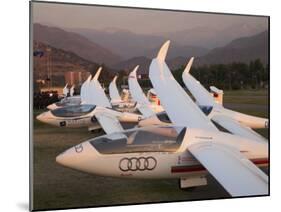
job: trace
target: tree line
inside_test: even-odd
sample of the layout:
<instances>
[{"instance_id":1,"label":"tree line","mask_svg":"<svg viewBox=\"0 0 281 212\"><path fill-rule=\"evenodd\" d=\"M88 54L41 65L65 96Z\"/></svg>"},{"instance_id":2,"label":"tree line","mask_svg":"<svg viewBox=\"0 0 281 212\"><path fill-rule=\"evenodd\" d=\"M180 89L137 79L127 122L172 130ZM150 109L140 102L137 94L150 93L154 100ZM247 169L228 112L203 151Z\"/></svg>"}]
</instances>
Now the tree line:
<instances>
[{"instance_id":1,"label":"tree line","mask_svg":"<svg viewBox=\"0 0 281 212\"><path fill-rule=\"evenodd\" d=\"M250 89L258 89L267 88L269 83L269 65L264 66L260 59L258 59L247 63L239 63L235 62L230 64L219 64L199 66L198 67L194 66L191 69L190 73L207 88L212 85L216 86L217 88L227 90ZM173 71L173 74L176 80L183 86L184 86L182 79L182 74L184 70L184 65L182 67Z\"/></svg>"}]
</instances>

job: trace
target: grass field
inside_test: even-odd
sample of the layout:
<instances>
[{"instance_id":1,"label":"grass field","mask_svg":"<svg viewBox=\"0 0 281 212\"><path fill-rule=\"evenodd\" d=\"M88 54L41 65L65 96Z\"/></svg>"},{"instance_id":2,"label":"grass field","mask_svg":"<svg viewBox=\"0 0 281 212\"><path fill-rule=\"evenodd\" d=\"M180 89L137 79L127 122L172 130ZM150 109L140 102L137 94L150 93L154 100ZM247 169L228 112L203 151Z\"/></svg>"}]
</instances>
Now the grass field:
<instances>
[{"instance_id":1,"label":"grass field","mask_svg":"<svg viewBox=\"0 0 281 212\"><path fill-rule=\"evenodd\" d=\"M212 198L229 197L226 191L210 176L208 178L208 186L199 187L191 191L183 191L178 188L178 180L136 180L120 179L91 175L66 168L59 165L55 162L55 157L65 150L87 139L99 135L90 133L85 129L63 129L54 127L41 123L34 119L34 155L33 159L34 163L34 209L59 208L66 208L124 204L166 201L207 199ZM267 104L268 100L267 92L263 91L232 91L230 92L225 92L225 103L230 110L232 108L238 111L261 116L268 117L268 108ZM268 129L264 129L257 131L268 138ZM43 111L34 111L34 117L38 114Z\"/></svg>"}]
</instances>

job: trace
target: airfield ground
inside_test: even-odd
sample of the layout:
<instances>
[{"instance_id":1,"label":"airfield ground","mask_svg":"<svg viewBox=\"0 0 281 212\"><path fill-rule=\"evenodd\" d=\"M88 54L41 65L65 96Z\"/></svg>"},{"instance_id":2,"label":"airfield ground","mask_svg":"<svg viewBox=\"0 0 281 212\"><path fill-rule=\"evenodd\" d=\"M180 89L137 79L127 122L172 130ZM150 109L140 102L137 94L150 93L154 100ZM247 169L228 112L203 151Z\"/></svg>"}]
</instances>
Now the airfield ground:
<instances>
[{"instance_id":1,"label":"airfield ground","mask_svg":"<svg viewBox=\"0 0 281 212\"><path fill-rule=\"evenodd\" d=\"M208 178L208 186L199 187L191 191L183 191L178 188L178 180L137 180L119 179L92 175L62 167L55 162L55 157L65 150L88 139L99 135L89 133L86 128L82 129L63 129L54 127L38 122L35 118L41 111L34 111L34 131L33 135L34 141L34 174L33 181L34 185L33 189L34 203L33 208L38 210L43 209L52 209L99 206L108 205L156 202L166 201L187 200L210 199L225 197L229 197L226 191L210 176ZM225 91L224 100L225 107L249 114L268 117L268 98L267 91L264 90L260 91ZM267 129L258 130L259 133L268 138L269 134ZM263 169L267 172L269 170Z\"/></svg>"}]
</instances>

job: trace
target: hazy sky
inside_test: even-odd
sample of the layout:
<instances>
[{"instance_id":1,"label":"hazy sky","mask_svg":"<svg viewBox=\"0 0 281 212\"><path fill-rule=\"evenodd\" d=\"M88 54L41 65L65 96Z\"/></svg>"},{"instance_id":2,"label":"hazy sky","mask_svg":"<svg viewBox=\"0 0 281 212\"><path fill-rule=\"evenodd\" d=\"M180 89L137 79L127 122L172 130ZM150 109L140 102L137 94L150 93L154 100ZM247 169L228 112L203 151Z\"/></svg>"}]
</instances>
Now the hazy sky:
<instances>
[{"instance_id":1,"label":"hazy sky","mask_svg":"<svg viewBox=\"0 0 281 212\"><path fill-rule=\"evenodd\" d=\"M267 18L261 17L240 16L197 13L183 12L173 12L149 10L137 9L130 9L90 6L59 4L33 2L33 19L35 23L41 23L66 28L86 28L103 29L112 28L125 29L136 33L151 34L161 34L161 32L180 31L178 30L188 29L196 27L206 27L204 26L213 27L219 29L229 27L236 24L246 23L250 25L258 26L264 29L267 27Z\"/></svg>"}]
</instances>

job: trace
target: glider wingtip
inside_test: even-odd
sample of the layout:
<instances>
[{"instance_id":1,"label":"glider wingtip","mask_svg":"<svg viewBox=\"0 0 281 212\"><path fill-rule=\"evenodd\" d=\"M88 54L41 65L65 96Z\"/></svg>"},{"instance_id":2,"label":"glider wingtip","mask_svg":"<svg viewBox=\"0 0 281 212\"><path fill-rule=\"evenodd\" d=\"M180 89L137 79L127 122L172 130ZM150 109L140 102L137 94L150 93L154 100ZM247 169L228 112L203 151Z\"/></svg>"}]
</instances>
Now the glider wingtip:
<instances>
[{"instance_id":1,"label":"glider wingtip","mask_svg":"<svg viewBox=\"0 0 281 212\"><path fill-rule=\"evenodd\" d=\"M102 69L102 67L99 67L93 79L91 80L98 80L98 79L100 75L100 73Z\"/></svg>"},{"instance_id":2,"label":"glider wingtip","mask_svg":"<svg viewBox=\"0 0 281 212\"><path fill-rule=\"evenodd\" d=\"M136 73L139 67L139 65L135 66L135 68L130 72L129 76L136 76Z\"/></svg>"},{"instance_id":3,"label":"glider wingtip","mask_svg":"<svg viewBox=\"0 0 281 212\"><path fill-rule=\"evenodd\" d=\"M136 65L133 71L134 72L136 73L139 67L139 65Z\"/></svg>"},{"instance_id":4,"label":"glider wingtip","mask_svg":"<svg viewBox=\"0 0 281 212\"><path fill-rule=\"evenodd\" d=\"M184 70L183 75L186 74L188 74L189 73L193 63L194 59L194 57L191 57Z\"/></svg>"},{"instance_id":5,"label":"glider wingtip","mask_svg":"<svg viewBox=\"0 0 281 212\"><path fill-rule=\"evenodd\" d=\"M165 61L168 50L170 44L170 40L167 40L161 47L158 53L157 58L158 59L162 61Z\"/></svg>"},{"instance_id":6,"label":"glider wingtip","mask_svg":"<svg viewBox=\"0 0 281 212\"><path fill-rule=\"evenodd\" d=\"M112 83L115 83L118 77L118 75L115 75L112 81Z\"/></svg>"},{"instance_id":7,"label":"glider wingtip","mask_svg":"<svg viewBox=\"0 0 281 212\"><path fill-rule=\"evenodd\" d=\"M91 80L92 76L91 74L90 74L87 79L86 81L89 82Z\"/></svg>"}]
</instances>

